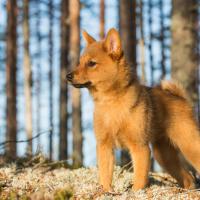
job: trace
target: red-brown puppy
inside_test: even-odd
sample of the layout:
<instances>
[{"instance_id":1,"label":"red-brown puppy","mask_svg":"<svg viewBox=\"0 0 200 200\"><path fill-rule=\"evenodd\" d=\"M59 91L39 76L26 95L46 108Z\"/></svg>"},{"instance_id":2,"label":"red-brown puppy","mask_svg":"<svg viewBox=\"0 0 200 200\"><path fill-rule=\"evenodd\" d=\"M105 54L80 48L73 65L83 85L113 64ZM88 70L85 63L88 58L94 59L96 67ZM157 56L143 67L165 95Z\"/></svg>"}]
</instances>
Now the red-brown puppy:
<instances>
[{"instance_id":1,"label":"red-brown puppy","mask_svg":"<svg viewBox=\"0 0 200 200\"><path fill-rule=\"evenodd\" d=\"M187 100L187 96L182 88L178 85L174 83L163 81L160 86L153 88L146 87L138 83L137 78L132 75L131 70L125 59L122 48L119 34L115 29L111 29L103 41L97 41L87 33L83 32L87 45L80 59L79 65L75 68L73 72L67 75L69 81L76 87L87 87L93 97L95 106L94 111L94 126L97 143L97 151L100 183L106 191L112 190L111 188L114 160L113 149L117 147L124 147L128 149L132 157L134 164L134 173L133 190L143 189L148 184L148 175L150 164L150 151L149 144L152 143L155 158L165 170L167 170L178 182L183 188L194 188L194 181L192 176L184 169L178 156L179 150L187 160L200 172L200 138L198 126L194 118L192 109Z\"/></svg>"}]
</instances>

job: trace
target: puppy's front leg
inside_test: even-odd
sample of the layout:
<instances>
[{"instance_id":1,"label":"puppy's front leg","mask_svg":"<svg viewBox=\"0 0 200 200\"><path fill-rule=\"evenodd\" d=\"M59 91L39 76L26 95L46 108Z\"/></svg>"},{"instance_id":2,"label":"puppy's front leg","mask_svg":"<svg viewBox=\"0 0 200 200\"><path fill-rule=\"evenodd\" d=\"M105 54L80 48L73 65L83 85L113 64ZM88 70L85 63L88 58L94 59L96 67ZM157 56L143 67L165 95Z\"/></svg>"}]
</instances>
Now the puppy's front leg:
<instances>
[{"instance_id":1,"label":"puppy's front leg","mask_svg":"<svg viewBox=\"0 0 200 200\"><path fill-rule=\"evenodd\" d=\"M133 190L138 191L136 190L142 189L147 185L148 181L148 174L150 166L150 149L148 145L138 145L134 144L129 147L130 149L131 156L133 160L134 166L134 181Z\"/></svg>"},{"instance_id":2,"label":"puppy's front leg","mask_svg":"<svg viewBox=\"0 0 200 200\"><path fill-rule=\"evenodd\" d=\"M97 155L98 161L99 173L100 183L103 187L103 189L107 192L112 190L111 186L112 182L113 168L114 163L114 159L112 145L105 143L100 142L98 143L97 144Z\"/></svg>"}]
</instances>

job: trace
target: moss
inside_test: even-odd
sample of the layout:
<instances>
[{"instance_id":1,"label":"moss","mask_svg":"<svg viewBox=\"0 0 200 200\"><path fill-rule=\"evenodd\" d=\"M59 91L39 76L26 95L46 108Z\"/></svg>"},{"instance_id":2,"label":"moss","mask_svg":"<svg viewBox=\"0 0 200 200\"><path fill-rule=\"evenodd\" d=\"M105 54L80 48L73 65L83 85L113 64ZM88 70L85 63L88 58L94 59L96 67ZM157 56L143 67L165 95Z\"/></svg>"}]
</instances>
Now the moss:
<instances>
[{"instance_id":1,"label":"moss","mask_svg":"<svg viewBox=\"0 0 200 200\"><path fill-rule=\"evenodd\" d=\"M65 189L57 190L54 195L54 199L57 200L68 200L73 198L73 192L72 188L67 188Z\"/></svg>"},{"instance_id":2,"label":"moss","mask_svg":"<svg viewBox=\"0 0 200 200\"><path fill-rule=\"evenodd\" d=\"M29 200L30 199L27 195L23 195L18 199L21 200Z\"/></svg>"},{"instance_id":3,"label":"moss","mask_svg":"<svg viewBox=\"0 0 200 200\"><path fill-rule=\"evenodd\" d=\"M16 192L18 191L13 190L9 192L2 191L0 194L0 200L17 200L15 199L20 200L29 200L30 198L29 199L29 194L26 194L20 195Z\"/></svg>"},{"instance_id":4,"label":"moss","mask_svg":"<svg viewBox=\"0 0 200 200\"><path fill-rule=\"evenodd\" d=\"M14 200L18 199L18 196L16 192L14 191L12 191L8 193L1 193L0 198L1 200L5 200L9 199L10 200Z\"/></svg>"}]
</instances>

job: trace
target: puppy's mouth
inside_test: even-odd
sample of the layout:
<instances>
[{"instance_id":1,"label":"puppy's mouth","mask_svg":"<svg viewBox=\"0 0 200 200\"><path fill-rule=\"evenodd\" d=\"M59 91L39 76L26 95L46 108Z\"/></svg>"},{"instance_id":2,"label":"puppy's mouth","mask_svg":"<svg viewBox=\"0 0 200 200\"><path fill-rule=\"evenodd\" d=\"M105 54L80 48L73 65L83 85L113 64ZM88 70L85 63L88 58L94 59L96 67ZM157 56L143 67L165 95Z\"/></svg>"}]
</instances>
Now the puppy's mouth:
<instances>
[{"instance_id":1,"label":"puppy's mouth","mask_svg":"<svg viewBox=\"0 0 200 200\"><path fill-rule=\"evenodd\" d=\"M89 81L85 83L72 83L72 85L76 88L89 88L87 87L91 86L92 83Z\"/></svg>"}]
</instances>

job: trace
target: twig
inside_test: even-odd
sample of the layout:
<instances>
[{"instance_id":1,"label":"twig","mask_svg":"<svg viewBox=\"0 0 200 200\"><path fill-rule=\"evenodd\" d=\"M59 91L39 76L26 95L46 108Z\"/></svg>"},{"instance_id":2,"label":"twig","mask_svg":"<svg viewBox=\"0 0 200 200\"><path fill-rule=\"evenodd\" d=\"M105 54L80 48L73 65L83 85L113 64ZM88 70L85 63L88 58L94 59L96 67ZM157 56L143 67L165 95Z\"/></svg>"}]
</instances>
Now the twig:
<instances>
[{"instance_id":1,"label":"twig","mask_svg":"<svg viewBox=\"0 0 200 200\"><path fill-rule=\"evenodd\" d=\"M47 163L45 159L44 161L37 164L32 168L35 169L41 167L45 167L43 168L47 167L52 169L56 168L60 166L64 166L67 165L67 161L69 160L63 160L49 163L48 161Z\"/></svg>"},{"instance_id":2,"label":"twig","mask_svg":"<svg viewBox=\"0 0 200 200\"><path fill-rule=\"evenodd\" d=\"M129 173L133 168L132 164L127 170Z\"/></svg>"},{"instance_id":3,"label":"twig","mask_svg":"<svg viewBox=\"0 0 200 200\"><path fill-rule=\"evenodd\" d=\"M40 153L30 159L26 164L25 162L25 166L29 166L33 164L33 163L37 163L40 162L41 158L42 160L42 155Z\"/></svg>"},{"instance_id":4,"label":"twig","mask_svg":"<svg viewBox=\"0 0 200 200\"><path fill-rule=\"evenodd\" d=\"M108 192L105 192L102 187L103 186L99 186L96 190L97 191L94 191L91 195L91 192L87 192L83 193L75 194L75 199L82 199L80 198L87 195L90 196L90 198L95 199L96 199L102 195L108 195L115 196L122 195L122 193L112 191Z\"/></svg>"},{"instance_id":5,"label":"twig","mask_svg":"<svg viewBox=\"0 0 200 200\"><path fill-rule=\"evenodd\" d=\"M119 175L118 173L118 177L122 174L126 167L127 168L131 163L132 165L132 161L129 162L123 166L120 170ZM132 166L131 165L131 167L132 167Z\"/></svg>"},{"instance_id":6,"label":"twig","mask_svg":"<svg viewBox=\"0 0 200 200\"><path fill-rule=\"evenodd\" d=\"M35 139L44 134L51 131L52 129L51 127L50 129L43 131L40 132L36 135L31 138L24 140L8 140L1 143L0 142L0 146L3 146L2 149L6 144L11 143L23 143L33 141L31 140Z\"/></svg>"}]
</instances>

